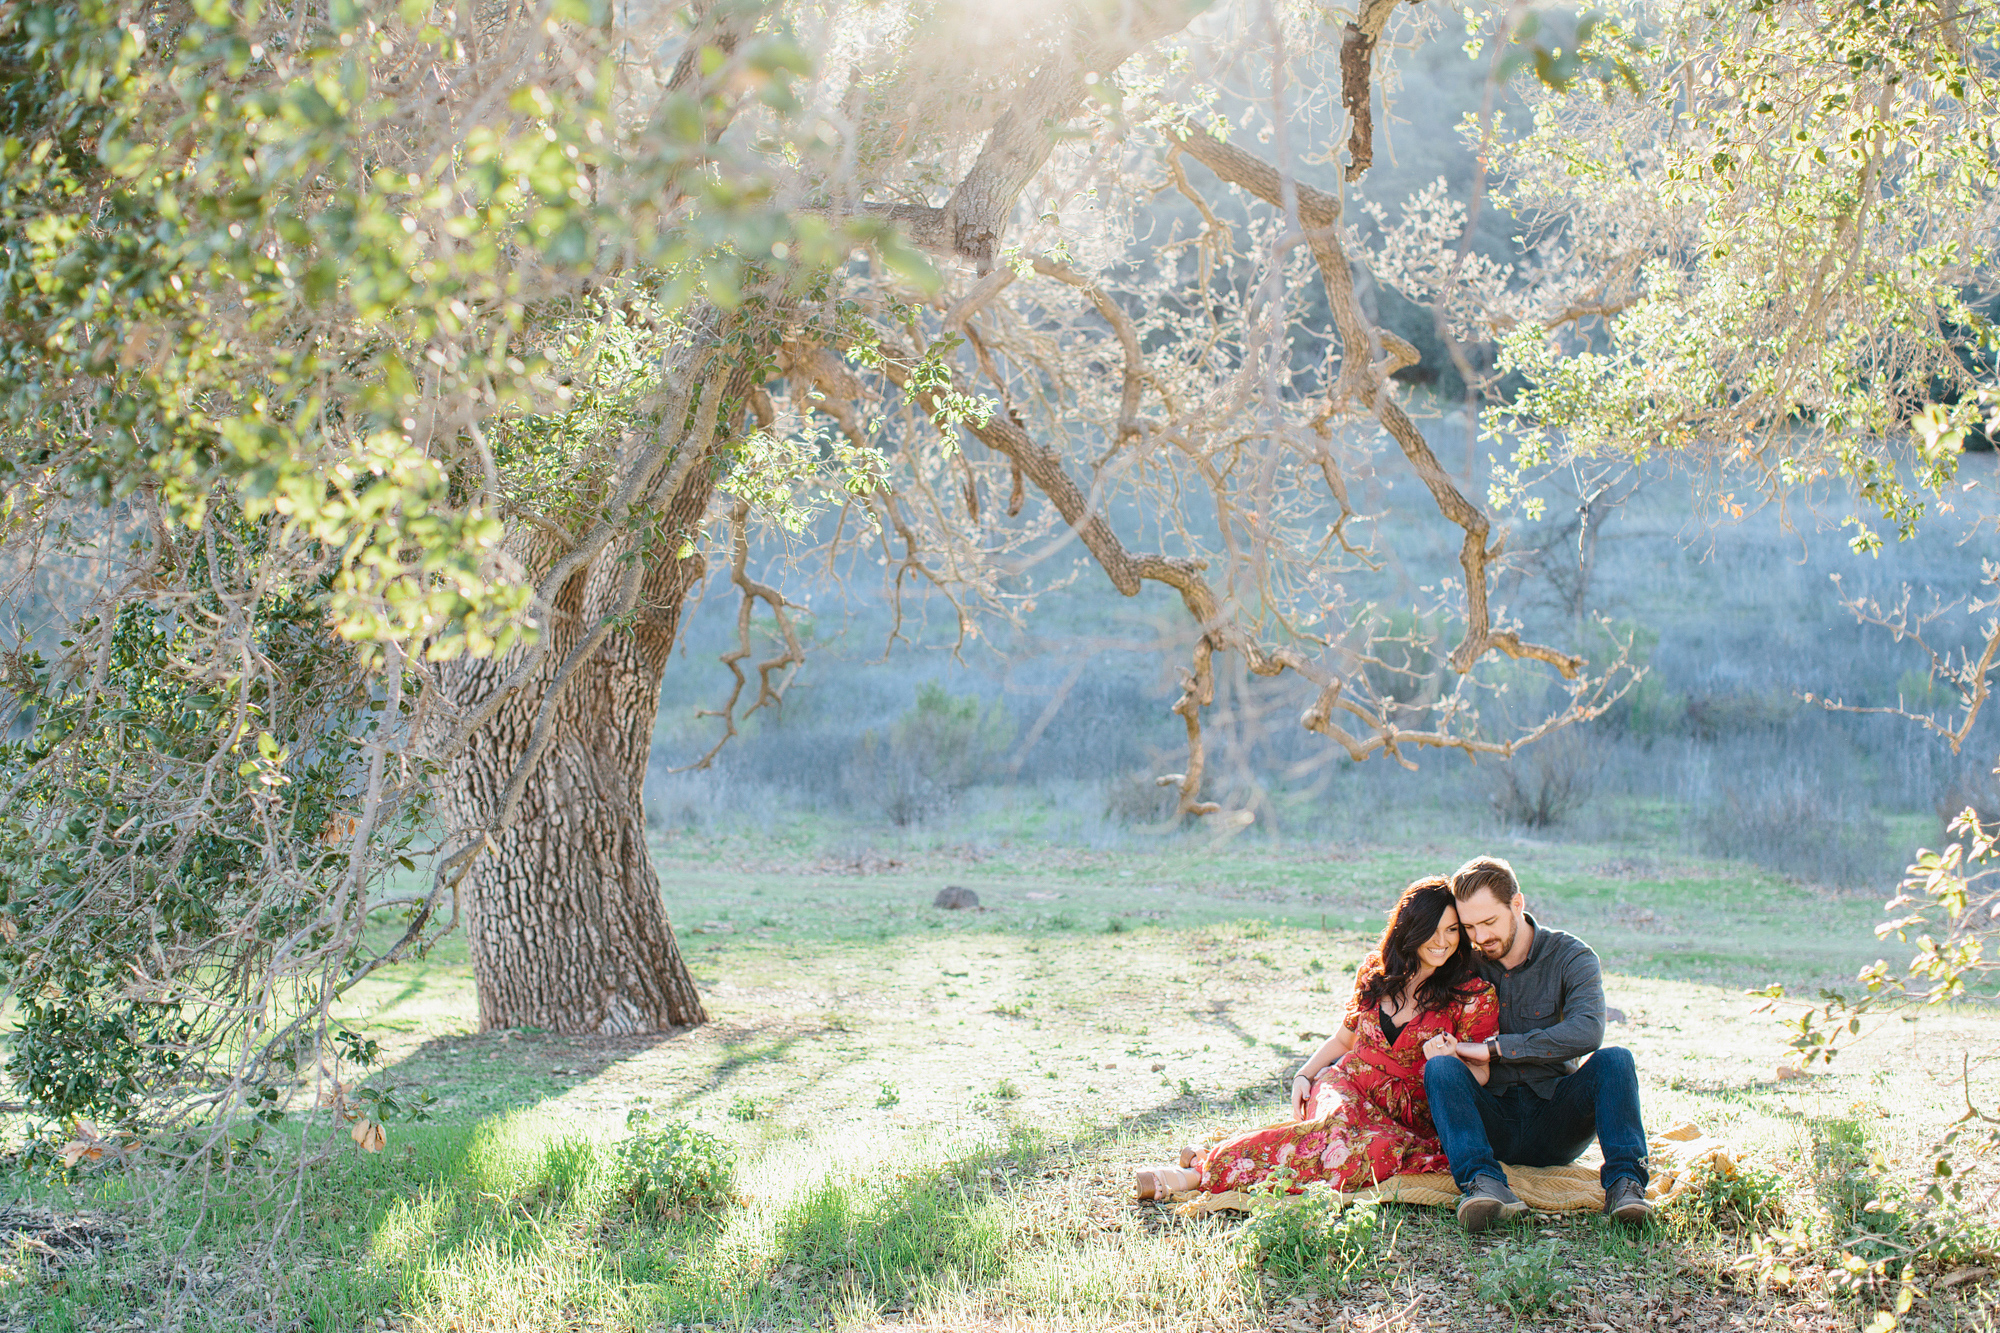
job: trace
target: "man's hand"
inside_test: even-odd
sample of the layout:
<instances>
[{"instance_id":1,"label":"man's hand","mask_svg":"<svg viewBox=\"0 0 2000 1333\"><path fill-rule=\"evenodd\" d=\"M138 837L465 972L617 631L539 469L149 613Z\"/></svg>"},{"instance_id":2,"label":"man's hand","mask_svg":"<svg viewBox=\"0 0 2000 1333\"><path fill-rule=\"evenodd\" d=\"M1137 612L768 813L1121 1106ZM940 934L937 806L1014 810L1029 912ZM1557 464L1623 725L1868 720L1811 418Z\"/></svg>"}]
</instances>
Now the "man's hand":
<instances>
[{"instance_id":1,"label":"man's hand","mask_svg":"<svg viewBox=\"0 0 2000 1333\"><path fill-rule=\"evenodd\" d=\"M1476 1043L1458 1042L1455 1049L1457 1055L1463 1060L1485 1064L1489 1059L1489 1049L1486 1043Z\"/></svg>"}]
</instances>

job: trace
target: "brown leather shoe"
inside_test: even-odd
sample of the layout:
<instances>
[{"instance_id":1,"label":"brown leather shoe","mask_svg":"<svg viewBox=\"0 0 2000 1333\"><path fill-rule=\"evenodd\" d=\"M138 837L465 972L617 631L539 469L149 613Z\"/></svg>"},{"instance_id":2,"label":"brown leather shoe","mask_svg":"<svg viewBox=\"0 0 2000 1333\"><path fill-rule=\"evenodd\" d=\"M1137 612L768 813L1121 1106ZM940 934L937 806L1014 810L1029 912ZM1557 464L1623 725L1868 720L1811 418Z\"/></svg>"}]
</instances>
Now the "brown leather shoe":
<instances>
[{"instance_id":1,"label":"brown leather shoe","mask_svg":"<svg viewBox=\"0 0 2000 1333\"><path fill-rule=\"evenodd\" d=\"M1629 1177L1621 1177L1610 1184L1605 1191L1604 1213L1620 1222L1634 1226L1643 1225L1652 1216L1653 1208L1645 1196L1644 1188L1637 1180Z\"/></svg>"},{"instance_id":2,"label":"brown leather shoe","mask_svg":"<svg viewBox=\"0 0 2000 1333\"><path fill-rule=\"evenodd\" d=\"M1499 1222L1510 1221L1527 1212L1527 1206L1513 1193L1504 1180L1488 1175L1476 1176L1471 1188L1463 1195L1457 1207L1457 1219L1471 1232L1483 1232Z\"/></svg>"}]
</instances>

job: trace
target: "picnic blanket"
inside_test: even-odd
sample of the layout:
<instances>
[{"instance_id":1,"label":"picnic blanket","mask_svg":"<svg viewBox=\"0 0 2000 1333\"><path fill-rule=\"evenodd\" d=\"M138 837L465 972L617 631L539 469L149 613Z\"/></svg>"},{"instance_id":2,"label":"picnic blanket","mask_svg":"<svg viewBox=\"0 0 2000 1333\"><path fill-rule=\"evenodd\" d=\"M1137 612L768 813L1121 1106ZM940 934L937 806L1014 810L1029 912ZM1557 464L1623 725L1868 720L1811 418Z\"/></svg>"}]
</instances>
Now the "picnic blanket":
<instances>
[{"instance_id":1,"label":"picnic blanket","mask_svg":"<svg viewBox=\"0 0 2000 1333\"><path fill-rule=\"evenodd\" d=\"M1647 1199L1663 1205L1687 1187L1700 1167L1733 1176L1737 1167L1727 1147L1692 1123L1684 1123L1651 1138ZM1543 1212L1602 1211L1604 1200L1596 1161L1581 1161L1564 1166L1544 1167L1503 1166L1510 1188L1533 1210ZM1352 1202L1377 1201L1454 1207L1461 1193L1448 1173L1398 1175L1373 1187L1339 1196ZM1186 1190L1171 1196L1176 1215L1194 1217L1225 1210L1248 1212L1263 1197L1238 1190L1215 1194Z\"/></svg>"}]
</instances>

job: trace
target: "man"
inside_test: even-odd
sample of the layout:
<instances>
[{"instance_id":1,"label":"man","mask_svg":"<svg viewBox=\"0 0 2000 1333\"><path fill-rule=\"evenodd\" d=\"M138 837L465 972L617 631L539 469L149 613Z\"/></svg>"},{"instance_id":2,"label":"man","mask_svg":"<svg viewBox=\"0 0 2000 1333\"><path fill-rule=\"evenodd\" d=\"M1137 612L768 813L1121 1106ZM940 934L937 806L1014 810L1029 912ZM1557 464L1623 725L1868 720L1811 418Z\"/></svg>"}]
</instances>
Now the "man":
<instances>
[{"instance_id":1,"label":"man","mask_svg":"<svg viewBox=\"0 0 2000 1333\"><path fill-rule=\"evenodd\" d=\"M1432 1057L1424 1068L1431 1113L1462 1196L1456 1215L1469 1230L1480 1231L1525 1212L1526 1206L1509 1190L1500 1162L1534 1166L1569 1164L1597 1137L1605 1159L1600 1174L1608 1216L1635 1225L1648 1219L1646 1149L1634 1062L1624 1048L1601 1048L1605 1009L1599 961L1589 946L1565 932L1540 926L1529 913L1510 864L1497 857L1478 857L1463 865L1451 879L1462 929L1472 942L1475 967L1496 989L1500 1009L1499 1036L1485 1044L1459 1043L1457 1055ZM1486 1063L1490 1074L1483 1087L1463 1061Z\"/></svg>"}]
</instances>

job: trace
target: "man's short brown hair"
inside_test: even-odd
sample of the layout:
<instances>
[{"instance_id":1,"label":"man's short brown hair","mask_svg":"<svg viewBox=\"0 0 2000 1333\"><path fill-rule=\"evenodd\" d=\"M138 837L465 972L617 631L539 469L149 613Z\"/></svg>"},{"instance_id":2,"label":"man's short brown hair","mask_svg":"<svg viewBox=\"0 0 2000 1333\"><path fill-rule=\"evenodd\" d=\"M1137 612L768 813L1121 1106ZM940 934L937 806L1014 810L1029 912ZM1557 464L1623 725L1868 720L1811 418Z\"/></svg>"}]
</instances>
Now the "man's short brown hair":
<instances>
[{"instance_id":1,"label":"man's short brown hair","mask_svg":"<svg viewBox=\"0 0 2000 1333\"><path fill-rule=\"evenodd\" d=\"M1470 860L1456 870L1451 877L1451 885L1456 900L1463 902L1482 891L1490 892L1501 905L1508 905L1519 891L1519 885L1511 865L1501 857L1481 856Z\"/></svg>"}]
</instances>

